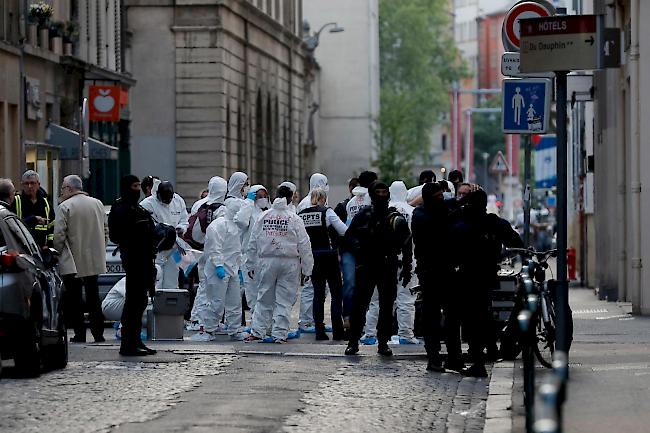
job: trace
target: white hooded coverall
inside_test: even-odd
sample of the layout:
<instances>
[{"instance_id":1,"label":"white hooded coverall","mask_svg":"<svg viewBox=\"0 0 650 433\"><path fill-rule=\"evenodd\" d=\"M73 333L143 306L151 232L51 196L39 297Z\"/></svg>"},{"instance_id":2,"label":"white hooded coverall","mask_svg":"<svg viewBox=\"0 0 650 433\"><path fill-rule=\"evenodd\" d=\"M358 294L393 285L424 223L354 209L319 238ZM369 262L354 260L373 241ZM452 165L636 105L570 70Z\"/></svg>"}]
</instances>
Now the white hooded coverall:
<instances>
[{"instance_id":1,"label":"white hooded coverall","mask_svg":"<svg viewBox=\"0 0 650 433\"><path fill-rule=\"evenodd\" d=\"M398 282L397 295L395 303L398 325L398 336L411 340L414 336L413 330L415 315L415 304L416 296L411 294L410 289L418 284L417 277L413 270L411 279L407 287L403 287L400 281ZM406 219L410 228L412 216L414 208L407 203L407 189L403 181L396 181L391 184L389 188L391 200L389 206L397 209ZM379 307L378 291L375 288L366 317L366 322L365 333L366 337L376 336L376 329L378 321ZM412 269L416 268L414 262Z\"/></svg>"},{"instance_id":2,"label":"white hooded coverall","mask_svg":"<svg viewBox=\"0 0 650 433\"><path fill-rule=\"evenodd\" d=\"M219 176L215 176L210 179L208 186L208 196L203 199L197 201L193 206L191 211L192 215L199 211L200 206L204 204L223 203L227 190L227 181ZM203 270L206 258L204 253L198 261L199 284L196 294L190 318L191 322L201 323L199 317L201 313L201 309L205 308L209 305L206 296L206 278ZM195 223L192 235L195 241L205 243L205 235L200 229L200 224ZM224 215L225 209L223 205L218 210L216 215L213 215L213 221L219 217Z\"/></svg>"},{"instance_id":3,"label":"white hooded coverall","mask_svg":"<svg viewBox=\"0 0 650 433\"><path fill-rule=\"evenodd\" d=\"M163 223L185 232L188 226L188 215L184 199L179 195L175 193L170 204L165 204L157 198L157 189L161 182L156 179L152 191L152 195L141 201L140 205L151 213L154 220L158 223ZM170 250L158 252L156 259L156 263L162 267L162 288L178 288L178 276L179 268L177 264L171 257L176 249L176 246Z\"/></svg>"},{"instance_id":4,"label":"white hooded coverall","mask_svg":"<svg viewBox=\"0 0 650 433\"><path fill-rule=\"evenodd\" d=\"M207 229L204 253L206 258L203 270L206 280L206 297L208 305L200 310L199 321L207 332L215 332L225 309L225 323L231 336L238 334L241 330L241 299L239 273L241 261L241 246L239 234L239 229L233 220L236 213L240 210L241 200L230 198L225 201L225 215L211 222ZM224 266L225 276L222 280L217 275L216 270L217 266Z\"/></svg>"},{"instance_id":5,"label":"white hooded coverall","mask_svg":"<svg viewBox=\"0 0 650 433\"><path fill-rule=\"evenodd\" d=\"M302 287L300 299L299 327L304 328L314 326L313 311L314 288L312 282L310 281ZM320 188L327 192L329 191L328 178L324 175L320 173L314 173L310 178L310 191L300 202L296 208L297 213L314 205L311 204L311 192L317 188Z\"/></svg>"},{"instance_id":6,"label":"white hooded coverall","mask_svg":"<svg viewBox=\"0 0 650 433\"><path fill-rule=\"evenodd\" d=\"M311 275L314 264L310 241L301 218L289 209L286 199L278 197L273 203L272 208L261 215L260 219L255 223L248 247L248 271L254 271L259 281L259 292L253 316L251 334L259 338L265 338L267 329L272 326L272 338L282 341L287 339L289 329L291 309L296 300L298 285L300 281L300 271L306 277Z\"/></svg>"},{"instance_id":7,"label":"white hooded coverall","mask_svg":"<svg viewBox=\"0 0 650 433\"><path fill-rule=\"evenodd\" d=\"M244 278L245 282L244 289L246 300L252 316L257 299L258 289L258 280L254 274L252 279L245 273ZM242 250L244 253L248 251L248 247L250 240L250 235L255 223L260 217L264 211L262 204L262 199L257 199L251 209L249 230L247 232L244 236L242 246ZM256 193L261 190L268 192L264 186L260 185L253 185L249 191ZM248 269L248 258L247 253L243 255L244 262L242 266L243 269ZM268 197L265 201L268 202ZM266 208L270 207L269 204Z\"/></svg>"}]
</instances>

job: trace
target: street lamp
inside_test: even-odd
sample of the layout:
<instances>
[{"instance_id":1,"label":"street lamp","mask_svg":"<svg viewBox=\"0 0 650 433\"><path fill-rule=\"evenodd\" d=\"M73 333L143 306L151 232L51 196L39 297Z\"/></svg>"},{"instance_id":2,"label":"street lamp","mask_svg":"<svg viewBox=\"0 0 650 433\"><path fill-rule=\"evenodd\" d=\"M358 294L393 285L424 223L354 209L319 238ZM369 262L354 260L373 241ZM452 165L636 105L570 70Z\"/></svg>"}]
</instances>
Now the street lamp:
<instances>
[{"instance_id":1,"label":"street lamp","mask_svg":"<svg viewBox=\"0 0 650 433\"><path fill-rule=\"evenodd\" d=\"M443 179L447 179L445 177L446 171L447 171L445 167L442 167L440 170L441 174Z\"/></svg>"},{"instance_id":2,"label":"street lamp","mask_svg":"<svg viewBox=\"0 0 650 433\"><path fill-rule=\"evenodd\" d=\"M323 25L317 32L310 36L304 39L305 46L307 51L312 52L318 47L319 43L319 38L321 33L325 28L329 26L334 26L329 31L329 33L336 33L343 32L344 28L340 26L335 22L330 22ZM303 31L308 32L310 28L309 24L306 19L303 24Z\"/></svg>"},{"instance_id":3,"label":"street lamp","mask_svg":"<svg viewBox=\"0 0 650 433\"><path fill-rule=\"evenodd\" d=\"M482 153L482 154L484 170L484 180L483 178L484 183L484 187L487 192L488 189L488 164L487 162L489 157L489 153L485 152Z\"/></svg>"}]
</instances>

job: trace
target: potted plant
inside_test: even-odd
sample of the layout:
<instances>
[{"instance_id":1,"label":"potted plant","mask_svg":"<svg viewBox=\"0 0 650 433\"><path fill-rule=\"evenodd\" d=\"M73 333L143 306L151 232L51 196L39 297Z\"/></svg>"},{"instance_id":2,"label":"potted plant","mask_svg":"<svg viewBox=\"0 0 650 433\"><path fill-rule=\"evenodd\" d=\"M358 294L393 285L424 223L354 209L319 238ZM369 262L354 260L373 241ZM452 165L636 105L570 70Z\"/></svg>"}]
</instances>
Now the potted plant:
<instances>
[{"instance_id":1,"label":"potted plant","mask_svg":"<svg viewBox=\"0 0 650 433\"><path fill-rule=\"evenodd\" d=\"M62 34L63 38L63 47L64 55L71 56L73 53L73 43L77 41L79 36L79 27L77 23L73 21L69 21L65 23Z\"/></svg>"},{"instance_id":2,"label":"potted plant","mask_svg":"<svg viewBox=\"0 0 650 433\"><path fill-rule=\"evenodd\" d=\"M39 44L42 49L49 49L49 30L48 26L49 20L53 14L53 8L42 0L35 3L30 4L29 9L29 15L32 22L36 22L38 26L39 40L40 44Z\"/></svg>"},{"instance_id":3,"label":"potted plant","mask_svg":"<svg viewBox=\"0 0 650 433\"><path fill-rule=\"evenodd\" d=\"M29 15L33 22L37 23L39 29L47 29L49 20L53 14L53 7L41 0L37 2L30 4L29 11Z\"/></svg>"},{"instance_id":4,"label":"potted plant","mask_svg":"<svg viewBox=\"0 0 650 433\"><path fill-rule=\"evenodd\" d=\"M55 53L61 55L63 52L62 38L65 27L65 23L61 21L56 21L51 24L49 31L51 39L51 50Z\"/></svg>"}]
</instances>

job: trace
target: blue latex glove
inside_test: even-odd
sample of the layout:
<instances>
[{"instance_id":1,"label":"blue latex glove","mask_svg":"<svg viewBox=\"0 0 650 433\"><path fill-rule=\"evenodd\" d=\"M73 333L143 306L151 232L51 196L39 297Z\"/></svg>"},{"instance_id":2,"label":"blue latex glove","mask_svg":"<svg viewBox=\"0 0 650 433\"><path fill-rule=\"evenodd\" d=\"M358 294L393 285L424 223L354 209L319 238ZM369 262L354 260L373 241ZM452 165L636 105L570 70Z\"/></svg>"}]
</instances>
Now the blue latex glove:
<instances>
[{"instance_id":1,"label":"blue latex glove","mask_svg":"<svg viewBox=\"0 0 650 433\"><path fill-rule=\"evenodd\" d=\"M216 274L219 279L224 279L225 277L225 269L222 265L216 267Z\"/></svg>"},{"instance_id":2,"label":"blue latex glove","mask_svg":"<svg viewBox=\"0 0 650 433\"><path fill-rule=\"evenodd\" d=\"M238 272L240 284L244 284L244 275L242 271L240 269Z\"/></svg>"},{"instance_id":3,"label":"blue latex glove","mask_svg":"<svg viewBox=\"0 0 650 433\"><path fill-rule=\"evenodd\" d=\"M247 195L247 198L253 201L257 200L256 199L256 192L252 191L249 191Z\"/></svg>"}]
</instances>

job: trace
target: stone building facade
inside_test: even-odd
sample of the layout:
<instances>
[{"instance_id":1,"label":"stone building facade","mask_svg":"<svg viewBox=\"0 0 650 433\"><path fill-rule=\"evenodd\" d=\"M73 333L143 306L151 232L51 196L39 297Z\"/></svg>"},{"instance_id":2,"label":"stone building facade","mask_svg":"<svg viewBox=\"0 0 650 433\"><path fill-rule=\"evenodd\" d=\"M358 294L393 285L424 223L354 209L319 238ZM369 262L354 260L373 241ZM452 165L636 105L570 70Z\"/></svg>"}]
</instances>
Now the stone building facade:
<instances>
[{"instance_id":1,"label":"stone building facade","mask_svg":"<svg viewBox=\"0 0 650 433\"><path fill-rule=\"evenodd\" d=\"M141 176L152 174L174 182L178 191L190 204L214 175L226 177L238 170L249 174L252 183L261 183L271 189L287 178L300 185L305 185L312 149L304 146L304 113L306 109L306 62L301 40L302 4L301 0L194 0L178 1L156 0L126 0L128 28L132 36L126 60L138 83L132 94L132 161L135 174Z\"/></svg>"}]
</instances>

